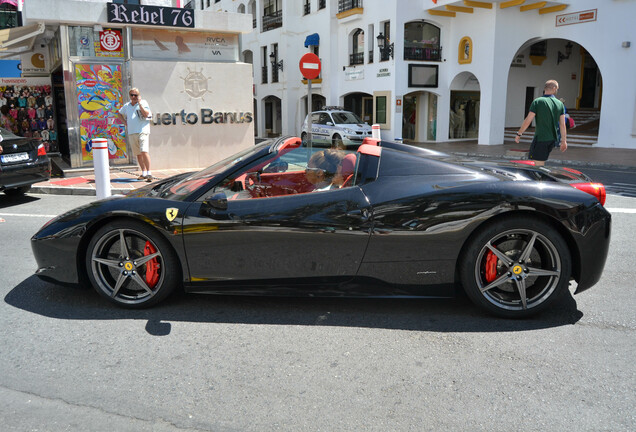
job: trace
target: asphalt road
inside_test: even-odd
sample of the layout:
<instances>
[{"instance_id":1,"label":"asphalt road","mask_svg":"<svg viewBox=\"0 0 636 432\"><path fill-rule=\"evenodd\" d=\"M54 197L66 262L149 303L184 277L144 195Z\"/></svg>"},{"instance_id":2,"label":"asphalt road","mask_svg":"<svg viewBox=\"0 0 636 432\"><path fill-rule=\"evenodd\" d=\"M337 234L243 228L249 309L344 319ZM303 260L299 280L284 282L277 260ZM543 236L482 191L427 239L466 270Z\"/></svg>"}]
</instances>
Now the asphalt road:
<instances>
[{"instance_id":1,"label":"asphalt road","mask_svg":"<svg viewBox=\"0 0 636 432\"><path fill-rule=\"evenodd\" d=\"M90 197L34 195L17 201L0 195L0 237L2 241L2 267L0 275L0 406L0 429L4 431L421 431L497 431L526 430L549 431L636 431L636 363L636 301L633 293L636 276L633 228L636 223L636 198L609 195L606 205L613 214L613 238L604 276L594 288L573 297L569 296L554 308L531 320L511 321L485 316L465 299L439 300L282 299L180 295L151 310L127 311L109 305L90 289L66 288L42 282L33 275L35 265L28 238L51 216L94 199Z\"/></svg>"}]
</instances>

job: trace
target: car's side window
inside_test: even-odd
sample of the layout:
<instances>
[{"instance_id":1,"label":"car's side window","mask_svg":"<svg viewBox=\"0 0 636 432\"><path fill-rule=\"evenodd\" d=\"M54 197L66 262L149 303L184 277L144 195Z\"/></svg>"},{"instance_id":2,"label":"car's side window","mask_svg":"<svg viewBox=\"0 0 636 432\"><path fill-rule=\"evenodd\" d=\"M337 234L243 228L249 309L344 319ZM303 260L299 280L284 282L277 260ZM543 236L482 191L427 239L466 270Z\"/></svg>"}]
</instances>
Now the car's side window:
<instances>
[{"instance_id":1,"label":"car's side window","mask_svg":"<svg viewBox=\"0 0 636 432\"><path fill-rule=\"evenodd\" d=\"M325 125L329 122L331 122L331 119L329 115L325 113L321 113L319 123Z\"/></svg>"},{"instance_id":2,"label":"car's side window","mask_svg":"<svg viewBox=\"0 0 636 432\"><path fill-rule=\"evenodd\" d=\"M222 181L213 189L213 193L224 193L228 200L241 200L259 198L276 197L322 191L328 191L352 186L357 163L357 152L329 149L314 148L310 155L306 147L298 147L286 152L282 152L277 155L269 155L252 164L248 167Z\"/></svg>"},{"instance_id":3,"label":"car's side window","mask_svg":"<svg viewBox=\"0 0 636 432\"><path fill-rule=\"evenodd\" d=\"M315 113L311 115L312 123L315 124L320 124L320 120L321 116L320 113Z\"/></svg>"}]
</instances>

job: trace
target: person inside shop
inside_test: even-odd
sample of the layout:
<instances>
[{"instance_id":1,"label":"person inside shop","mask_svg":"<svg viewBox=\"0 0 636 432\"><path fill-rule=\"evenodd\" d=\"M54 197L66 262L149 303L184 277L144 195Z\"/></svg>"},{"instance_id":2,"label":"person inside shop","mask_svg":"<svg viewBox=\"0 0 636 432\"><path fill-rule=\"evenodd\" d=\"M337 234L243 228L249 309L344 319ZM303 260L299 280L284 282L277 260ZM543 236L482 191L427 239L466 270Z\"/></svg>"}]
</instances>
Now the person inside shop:
<instances>
[{"instance_id":1,"label":"person inside shop","mask_svg":"<svg viewBox=\"0 0 636 432\"><path fill-rule=\"evenodd\" d=\"M131 148L139 163L142 173L137 180L145 180L149 182L153 179L150 166L149 147L150 121L152 115L147 101L141 99L140 92L138 88L132 88L129 93L130 101L125 104L118 112L119 116L125 123L127 127L128 141Z\"/></svg>"}]
</instances>

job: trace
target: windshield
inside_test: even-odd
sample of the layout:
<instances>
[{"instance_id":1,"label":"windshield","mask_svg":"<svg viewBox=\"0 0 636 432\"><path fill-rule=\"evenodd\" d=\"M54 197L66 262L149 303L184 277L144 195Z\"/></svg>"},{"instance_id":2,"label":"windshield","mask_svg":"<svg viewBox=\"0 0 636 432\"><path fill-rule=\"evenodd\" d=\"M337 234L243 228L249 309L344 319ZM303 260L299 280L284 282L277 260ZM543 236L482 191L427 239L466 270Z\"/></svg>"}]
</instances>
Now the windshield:
<instances>
[{"instance_id":1,"label":"windshield","mask_svg":"<svg viewBox=\"0 0 636 432\"><path fill-rule=\"evenodd\" d=\"M166 188L162 188L159 195L164 198L177 199L175 200L183 199L201 186L207 183L217 175L231 168L232 166L237 165L247 157L272 144L269 140L262 143L244 150L214 164L209 167L180 179L177 182L165 184Z\"/></svg>"},{"instance_id":2,"label":"windshield","mask_svg":"<svg viewBox=\"0 0 636 432\"><path fill-rule=\"evenodd\" d=\"M363 122L357 115L351 112L344 111L340 112L333 112L332 114L335 124L362 124Z\"/></svg>"}]
</instances>

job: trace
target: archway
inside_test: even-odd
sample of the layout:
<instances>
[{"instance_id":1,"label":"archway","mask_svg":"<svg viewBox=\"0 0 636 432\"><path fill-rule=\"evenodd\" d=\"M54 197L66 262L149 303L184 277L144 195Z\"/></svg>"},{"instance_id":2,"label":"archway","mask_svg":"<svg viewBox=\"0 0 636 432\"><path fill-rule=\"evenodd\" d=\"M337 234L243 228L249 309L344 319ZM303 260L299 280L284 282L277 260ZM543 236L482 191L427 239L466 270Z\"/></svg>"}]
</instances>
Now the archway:
<instances>
[{"instance_id":1,"label":"archway","mask_svg":"<svg viewBox=\"0 0 636 432\"><path fill-rule=\"evenodd\" d=\"M367 93L358 92L354 93L349 93L343 97L343 108L356 114L364 121L370 125L373 121L373 96Z\"/></svg>"},{"instance_id":2,"label":"archway","mask_svg":"<svg viewBox=\"0 0 636 432\"><path fill-rule=\"evenodd\" d=\"M264 117L265 137L276 137L281 135L282 131L282 106L281 99L275 96L271 95L263 98L262 102L264 106Z\"/></svg>"},{"instance_id":3,"label":"archway","mask_svg":"<svg viewBox=\"0 0 636 432\"><path fill-rule=\"evenodd\" d=\"M449 135L449 139L477 139L479 130L480 87L478 79L470 72L462 72L455 77L451 83L450 90L450 102Z\"/></svg>"},{"instance_id":4,"label":"archway","mask_svg":"<svg viewBox=\"0 0 636 432\"><path fill-rule=\"evenodd\" d=\"M326 104L326 99L323 95L314 93L312 91L312 106L310 112L321 110ZM308 97L306 95L301 98L301 103L302 111L301 115L302 117L301 122L303 121L308 113L307 106L308 101Z\"/></svg>"},{"instance_id":5,"label":"archway","mask_svg":"<svg viewBox=\"0 0 636 432\"><path fill-rule=\"evenodd\" d=\"M572 40L560 39L543 39L535 38L528 41L517 51L511 65L507 86L505 141L513 141L517 129L527 114L531 102L542 95L544 84L549 79L555 79L559 84L558 98L562 99L570 116L574 119L576 127L568 131L568 143L590 145L597 142L602 100L602 81L601 72L594 59L584 47ZM521 139L525 142L530 142L533 134L527 134Z\"/></svg>"},{"instance_id":6,"label":"archway","mask_svg":"<svg viewBox=\"0 0 636 432\"><path fill-rule=\"evenodd\" d=\"M417 91L404 95L403 101L403 108L402 137L404 141L413 141L417 142L432 141L436 141L437 131L437 105L438 99L435 93L424 91Z\"/></svg>"}]
</instances>

